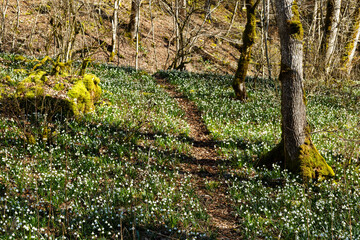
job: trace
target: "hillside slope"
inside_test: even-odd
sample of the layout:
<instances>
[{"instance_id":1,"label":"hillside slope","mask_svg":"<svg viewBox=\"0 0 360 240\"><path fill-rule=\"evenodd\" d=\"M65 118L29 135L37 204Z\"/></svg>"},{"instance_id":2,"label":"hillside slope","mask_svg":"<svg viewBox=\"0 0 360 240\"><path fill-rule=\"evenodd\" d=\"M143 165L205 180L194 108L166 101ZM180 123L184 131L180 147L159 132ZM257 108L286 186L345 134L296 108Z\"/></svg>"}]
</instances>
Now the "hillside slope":
<instances>
[{"instance_id":1,"label":"hillside slope","mask_svg":"<svg viewBox=\"0 0 360 240\"><path fill-rule=\"evenodd\" d=\"M71 34L69 22L79 23L79 29L73 44L72 52L75 60L86 57L90 57L102 62L107 62L110 58L112 33L111 25L113 10L112 1L98 1L94 2L80 1L75 1L75 12L68 15L61 3L52 0L48 1L20 1L18 6L16 0L10 0L7 9L1 47L3 52L9 52L34 56L43 56L48 55L55 57L60 53L61 47L65 46L67 39L71 39ZM241 43L241 36L244 23L244 12L238 8L235 19L230 32L226 34L229 28L234 8L232 3L224 3L218 6L212 5L211 21L204 21L203 3L200 2L198 8L201 9L191 16L187 35L198 33L198 38L193 44L192 53L190 57L190 63L185 66L187 71L207 71L229 73L233 73L237 66L238 51L236 47ZM151 72L162 69L167 69L174 57L175 43L172 39L174 30L172 16L164 11L164 6L155 3L150 10L149 1L144 1L141 8L141 15L139 51L139 67ZM124 1L119 10L119 18L118 35L119 39L117 56L113 60L113 64L124 66L135 66L136 41L131 40L126 31L130 16L130 1ZM152 22L154 27L154 37L152 30Z\"/></svg>"}]
</instances>

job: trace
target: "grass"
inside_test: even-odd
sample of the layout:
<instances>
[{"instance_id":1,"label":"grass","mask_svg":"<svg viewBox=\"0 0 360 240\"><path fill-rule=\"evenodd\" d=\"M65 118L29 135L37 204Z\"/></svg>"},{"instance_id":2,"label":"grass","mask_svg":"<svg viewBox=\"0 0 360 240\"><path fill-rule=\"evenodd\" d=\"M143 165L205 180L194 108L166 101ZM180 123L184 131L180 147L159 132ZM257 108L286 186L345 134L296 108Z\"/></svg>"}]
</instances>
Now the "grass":
<instances>
[{"instance_id":1,"label":"grass","mask_svg":"<svg viewBox=\"0 0 360 240\"><path fill-rule=\"evenodd\" d=\"M359 142L359 107L356 102L359 95L359 88L350 94L350 90L344 86L339 95L335 91L325 87L307 97L308 103L307 108L308 120L312 126L314 143L337 173L336 179L315 183L310 188L305 188L300 180L286 171L281 170L275 166L273 170L257 169L253 167L258 158L272 148L280 140L280 102L275 86L267 80L257 81L248 78L248 92L250 97L249 101L244 104L234 100L231 84L231 76L225 76L171 72L166 74L172 83L178 85L178 89L188 96L191 100L195 101L203 113L203 119L207 125L218 144L220 154L231 162L233 168L229 170L227 182L242 234L245 239L263 238L268 239L301 239L360 238L360 231L359 216L360 208L358 203L360 199Z\"/></svg>"},{"instance_id":2,"label":"grass","mask_svg":"<svg viewBox=\"0 0 360 240\"><path fill-rule=\"evenodd\" d=\"M179 239L203 239L214 238L217 233L210 229L210 218L196 191L198 187L191 174L183 171L182 166L190 157L191 141L189 137L190 128L180 107L148 73L129 69L95 64L88 70L100 77L103 96L94 113L88 114L77 120L62 117L53 121L33 113L31 125L26 116L1 117L0 125L0 239L59 239L63 237L70 239L140 239L145 237L156 239L164 235ZM222 157L221 174L218 179L204 181L206 190L214 195L220 185L226 185L238 226L239 238L248 239L302 239L359 238L360 234L359 141L359 106L355 103L360 91L343 88L337 93L331 89L324 87L308 95L308 119L312 127L314 143L337 173L336 178L322 182L315 182L306 189L297 177L274 166L274 170L254 169L254 163L277 143L280 137L280 103L277 89L270 81L249 79L248 84L249 101L244 104L234 100L231 85L231 76L177 72L160 72L164 76L197 105ZM23 65L14 61L13 56L3 55L9 62L1 69L0 76L10 75L16 82L22 80L26 75L15 68L31 69L32 64ZM25 132L30 132L35 136L36 144L28 144ZM44 129L51 129L50 137L43 138Z\"/></svg>"}]
</instances>

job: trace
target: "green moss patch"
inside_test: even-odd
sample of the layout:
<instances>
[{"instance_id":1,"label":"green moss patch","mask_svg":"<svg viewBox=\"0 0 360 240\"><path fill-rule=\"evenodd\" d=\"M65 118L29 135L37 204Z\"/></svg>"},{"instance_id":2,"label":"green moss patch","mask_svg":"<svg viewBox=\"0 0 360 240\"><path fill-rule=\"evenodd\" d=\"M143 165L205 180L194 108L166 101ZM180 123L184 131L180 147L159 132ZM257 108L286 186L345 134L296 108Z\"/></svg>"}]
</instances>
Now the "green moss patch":
<instances>
[{"instance_id":1,"label":"green moss patch","mask_svg":"<svg viewBox=\"0 0 360 240\"><path fill-rule=\"evenodd\" d=\"M292 37L297 40L302 41L304 35L303 28L302 24L300 20L300 14L299 16L298 6L296 2L297 1L294 1L292 7L293 16L291 20L289 21L288 22L288 28Z\"/></svg>"},{"instance_id":2,"label":"green moss patch","mask_svg":"<svg viewBox=\"0 0 360 240\"><path fill-rule=\"evenodd\" d=\"M99 85L100 79L92 74L86 74L82 77L78 76L53 76L42 70L37 70L21 81L15 84L14 81L9 78L5 78L1 80L0 88L1 98L11 109L18 108L17 113L22 109L29 113L38 111L43 113L51 112L53 115L59 113L66 114L66 116L76 116L93 111L94 109L94 105L100 98L102 92Z\"/></svg>"},{"instance_id":3,"label":"green moss patch","mask_svg":"<svg viewBox=\"0 0 360 240\"><path fill-rule=\"evenodd\" d=\"M302 178L311 179L322 179L325 177L334 177L335 175L334 171L332 169L325 161L325 160L320 154L312 142L310 138L307 138L304 143L304 144L300 146L299 158L301 175L304 177Z\"/></svg>"}]
</instances>

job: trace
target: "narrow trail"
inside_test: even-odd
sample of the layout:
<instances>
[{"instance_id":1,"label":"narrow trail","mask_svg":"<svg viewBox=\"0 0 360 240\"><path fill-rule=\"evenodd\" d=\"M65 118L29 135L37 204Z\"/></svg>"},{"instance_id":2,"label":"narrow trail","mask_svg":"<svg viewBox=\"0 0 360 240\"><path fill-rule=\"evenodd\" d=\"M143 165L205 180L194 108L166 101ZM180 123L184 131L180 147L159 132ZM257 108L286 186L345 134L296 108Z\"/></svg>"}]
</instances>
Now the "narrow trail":
<instances>
[{"instance_id":1,"label":"narrow trail","mask_svg":"<svg viewBox=\"0 0 360 240\"><path fill-rule=\"evenodd\" d=\"M183 171L193 174L197 187L196 191L199 198L205 207L210 217L210 231L217 233L217 239L226 239L230 240L239 238L239 234L236 223L236 218L232 212L231 201L227 194L227 187L224 182L224 178L220 172L219 165L223 162L220 158L216 151L214 142L208 130L201 117L201 114L194 102L190 101L186 96L176 90L176 86L172 85L162 78L156 78L158 84L160 84L169 95L176 100L185 113L185 118L190 127L190 131L189 135L193 142L193 143L190 153L191 158L195 160L192 162L181 163L181 167ZM220 183L219 186L214 189L206 189L206 181L215 181Z\"/></svg>"}]
</instances>

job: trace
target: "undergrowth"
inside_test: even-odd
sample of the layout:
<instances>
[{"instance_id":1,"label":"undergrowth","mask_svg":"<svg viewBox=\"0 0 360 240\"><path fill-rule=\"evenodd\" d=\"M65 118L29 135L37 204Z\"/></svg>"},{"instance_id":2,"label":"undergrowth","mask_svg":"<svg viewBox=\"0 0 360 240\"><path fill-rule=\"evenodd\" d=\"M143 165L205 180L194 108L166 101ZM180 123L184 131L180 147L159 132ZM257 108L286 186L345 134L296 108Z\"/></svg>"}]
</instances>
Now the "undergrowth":
<instances>
[{"instance_id":1,"label":"undergrowth","mask_svg":"<svg viewBox=\"0 0 360 240\"><path fill-rule=\"evenodd\" d=\"M189 136L190 128L180 107L148 73L130 69L101 65L92 65L89 70L100 78L103 95L95 111L75 120L64 116L51 120L32 112L22 116L0 117L0 239L59 239L64 237L70 239L142 239L147 238L156 239L166 236L178 239L202 239L213 238L218 233L210 231L209 216L197 193L193 176L181 168L191 157L190 152L192 142ZM181 72L159 72L190 99L195 102L223 160L219 166L221 172L216 181L205 181L205 189L215 195L218 187L224 184L228 187L228 197L237 220L239 239L298 239L360 238L359 202L360 198L359 155L359 108L356 102L360 92L345 87L336 93L330 88L320 88L308 95L308 120L312 127L314 143L336 172L336 177L322 182L315 182L306 188L298 178L276 166L271 170L254 168L255 164L260 156L270 150L280 140L280 105L278 84L265 80L247 79L249 99L245 104L235 100L231 85L232 77L208 74L197 74ZM12 56L1 56L9 61L4 63L0 73L1 79L8 75L17 82L26 77L24 71L13 69L32 69L32 63L22 64L14 60ZM27 132L36 132L33 144L25 137ZM47 129L51 129L51 137L41 135Z\"/></svg>"},{"instance_id":2,"label":"undergrowth","mask_svg":"<svg viewBox=\"0 0 360 240\"><path fill-rule=\"evenodd\" d=\"M245 103L235 100L233 91L231 87L232 77L207 74L196 74L180 72L163 72L163 77L167 77L172 83L178 86L178 90L194 101L202 112L202 117L218 146L218 151L231 167L223 166L225 172L224 177L229 189L229 194L238 218L239 231L244 239L274 239L335 239L351 238L356 239L360 237L360 220L359 216L360 208L358 203L360 199L360 136L358 99L360 94L360 89L345 85L341 88L319 87L316 92L309 93L307 97L307 117L312 129L312 137L315 144L327 161L336 172L336 177L320 183L315 182L309 187L304 186L301 180L276 166L271 170L255 168L256 163L261 156L277 144L280 139L281 127L279 85L266 79L247 79L249 100Z\"/></svg>"}]
</instances>

